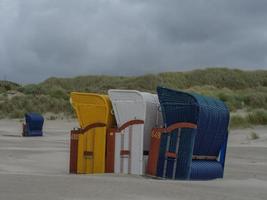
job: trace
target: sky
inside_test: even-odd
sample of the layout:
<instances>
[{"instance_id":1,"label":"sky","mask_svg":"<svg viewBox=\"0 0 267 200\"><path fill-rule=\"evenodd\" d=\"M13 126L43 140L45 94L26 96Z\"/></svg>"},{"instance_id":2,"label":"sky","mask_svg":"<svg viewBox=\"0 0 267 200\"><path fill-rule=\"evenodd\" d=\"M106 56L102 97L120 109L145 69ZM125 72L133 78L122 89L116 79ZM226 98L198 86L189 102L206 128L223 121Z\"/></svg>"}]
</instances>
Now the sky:
<instances>
[{"instance_id":1,"label":"sky","mask_svg":"<svg viewBox=\"0 0 267 200\"><path fill-rule=\"evenodd\" d=\"M50 77L70 77L81 75L103 74L108 75L140 75L148 73L156 73L166 71L182 71L200 68L213 67L224 67L246 69L267 69L267 0L225 0L221 1L209 0L78 0L0 0L0 79L5 79L15 81L19 83L29 83L40 82Z\"/></svg>"}]
</instances>

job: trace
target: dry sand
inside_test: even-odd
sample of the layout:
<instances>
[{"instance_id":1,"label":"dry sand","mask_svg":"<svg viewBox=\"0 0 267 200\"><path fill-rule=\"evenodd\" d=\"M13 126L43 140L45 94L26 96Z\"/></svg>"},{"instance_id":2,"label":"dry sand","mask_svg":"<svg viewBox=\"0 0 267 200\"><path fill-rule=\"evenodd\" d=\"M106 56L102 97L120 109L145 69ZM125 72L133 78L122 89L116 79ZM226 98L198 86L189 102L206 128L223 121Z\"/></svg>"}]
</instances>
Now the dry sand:
<instances>
[{"instance_id":1,"label":"dry sand","mask_svg":"<svg viewBox=\"0 0 267 200\"><path fill-rule=\"evenodd\" d=\"M221 180L205 181L171 181L150 179L145 177L106 174L100 175L68 175L69 146L69 130L78 125L73 121L46 121L44 129L46 133L44 137L25 138L21 137L21 123L17 120L0 120L0 200L11 200L15 199L24 200L36 200L40 199L63 200L75 199L79 200L84 199L107 199L111 200L128 199L177 199L182 200L186 199L190 200L199 199L211 200L218 199L234 199L247 200L258 199L267 200L267 127L256 127L252 129L236 130L230 132L229 145L225 169L225 178ZM259 135L259 139L251 140L250 138L252 130Z\"/></svg>"}]
</instances>

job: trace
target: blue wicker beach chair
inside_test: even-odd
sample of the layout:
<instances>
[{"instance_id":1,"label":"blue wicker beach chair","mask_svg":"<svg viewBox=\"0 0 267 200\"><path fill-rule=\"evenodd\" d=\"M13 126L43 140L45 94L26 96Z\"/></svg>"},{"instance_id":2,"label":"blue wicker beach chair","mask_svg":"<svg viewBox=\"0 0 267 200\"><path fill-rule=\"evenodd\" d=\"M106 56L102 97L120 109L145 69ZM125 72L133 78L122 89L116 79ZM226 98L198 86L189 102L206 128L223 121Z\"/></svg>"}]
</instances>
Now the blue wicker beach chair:
<instances>
[{"instance_id":1,"label":"blue wicker beach chair","mask_svg":"<svg viewBox=\"0 0 267 200\"><path fill-rule=\"evenodd\" d=\"M23 124L23 131L22 135L25 136L42 136L43 134L42 128L43 128L44 119L42 115L35 113L29 113L25 114L25 124Z\"/></svg>"},{"instance_id":2,"label":"blue wicker beach chair","mask_svg":"<svg viewBox=\"0 0 267 200\"><path fill-rule=\"evenodd\" d=\"M158 87L157 90L162 111L165 127L170 127L174 124L184 123L195 124L197 128L182 128L180 127L169 132L162 133L160 139L160 144L156 175L157 176L172 179L188 179L203 180L219 178L223 178L226 151L228 134L229 114L228 108L226 106L222 101L196 94L183 92L160 87Z\"/></svg>"}]
</instances>

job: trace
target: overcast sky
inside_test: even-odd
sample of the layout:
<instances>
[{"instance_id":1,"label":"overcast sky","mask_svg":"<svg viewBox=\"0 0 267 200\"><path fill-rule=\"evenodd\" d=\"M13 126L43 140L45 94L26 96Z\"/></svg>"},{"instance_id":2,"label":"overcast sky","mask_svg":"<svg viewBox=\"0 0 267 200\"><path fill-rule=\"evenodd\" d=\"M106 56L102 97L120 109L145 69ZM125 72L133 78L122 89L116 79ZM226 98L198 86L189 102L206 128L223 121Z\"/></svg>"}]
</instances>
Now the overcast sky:
<instances>
[{"instance_id":1,"label":"overcast sky","mask_svg":"<svg viewBox=\"0 0 267 200\"><path fill-rule=\"evenodd\" d=\"M267 0L261 0L131 0L0 0L0 79L5 78L22 83L39 82L51 76L70 76L94 74L125 75L136 75L166 71L178 71L217 66L246 69L267 69Z\"/></svg>"}]
</instances>

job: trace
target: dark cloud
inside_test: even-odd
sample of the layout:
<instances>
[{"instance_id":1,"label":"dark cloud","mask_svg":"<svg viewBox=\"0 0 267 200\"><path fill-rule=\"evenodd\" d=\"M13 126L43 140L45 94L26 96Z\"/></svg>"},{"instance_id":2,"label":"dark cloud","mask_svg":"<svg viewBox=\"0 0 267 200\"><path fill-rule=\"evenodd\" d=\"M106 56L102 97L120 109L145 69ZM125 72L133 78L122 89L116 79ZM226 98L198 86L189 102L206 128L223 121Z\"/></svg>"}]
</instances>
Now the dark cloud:
<instances>
[{"instance_id":1,"label":"dark cloud","mask_svg":"<svg viewBox=\"0 0 267 200\"><path fill-rule=\"evenodd\" d=\"M237 67L247 69L261 68L266 69L267 63L267 1L257 0L235 0L213 1L203 0L171 1L161 0L155 1L149 0L145 1L137 0L59 0L55 1L49 0L0 0L0 79L6 76L10 79L21 82L39 82L50 76L70 76L92 74L135 75L164 71L174 71L192 69L201 67L222 66Z\"/></svg>"}]
</instances>

